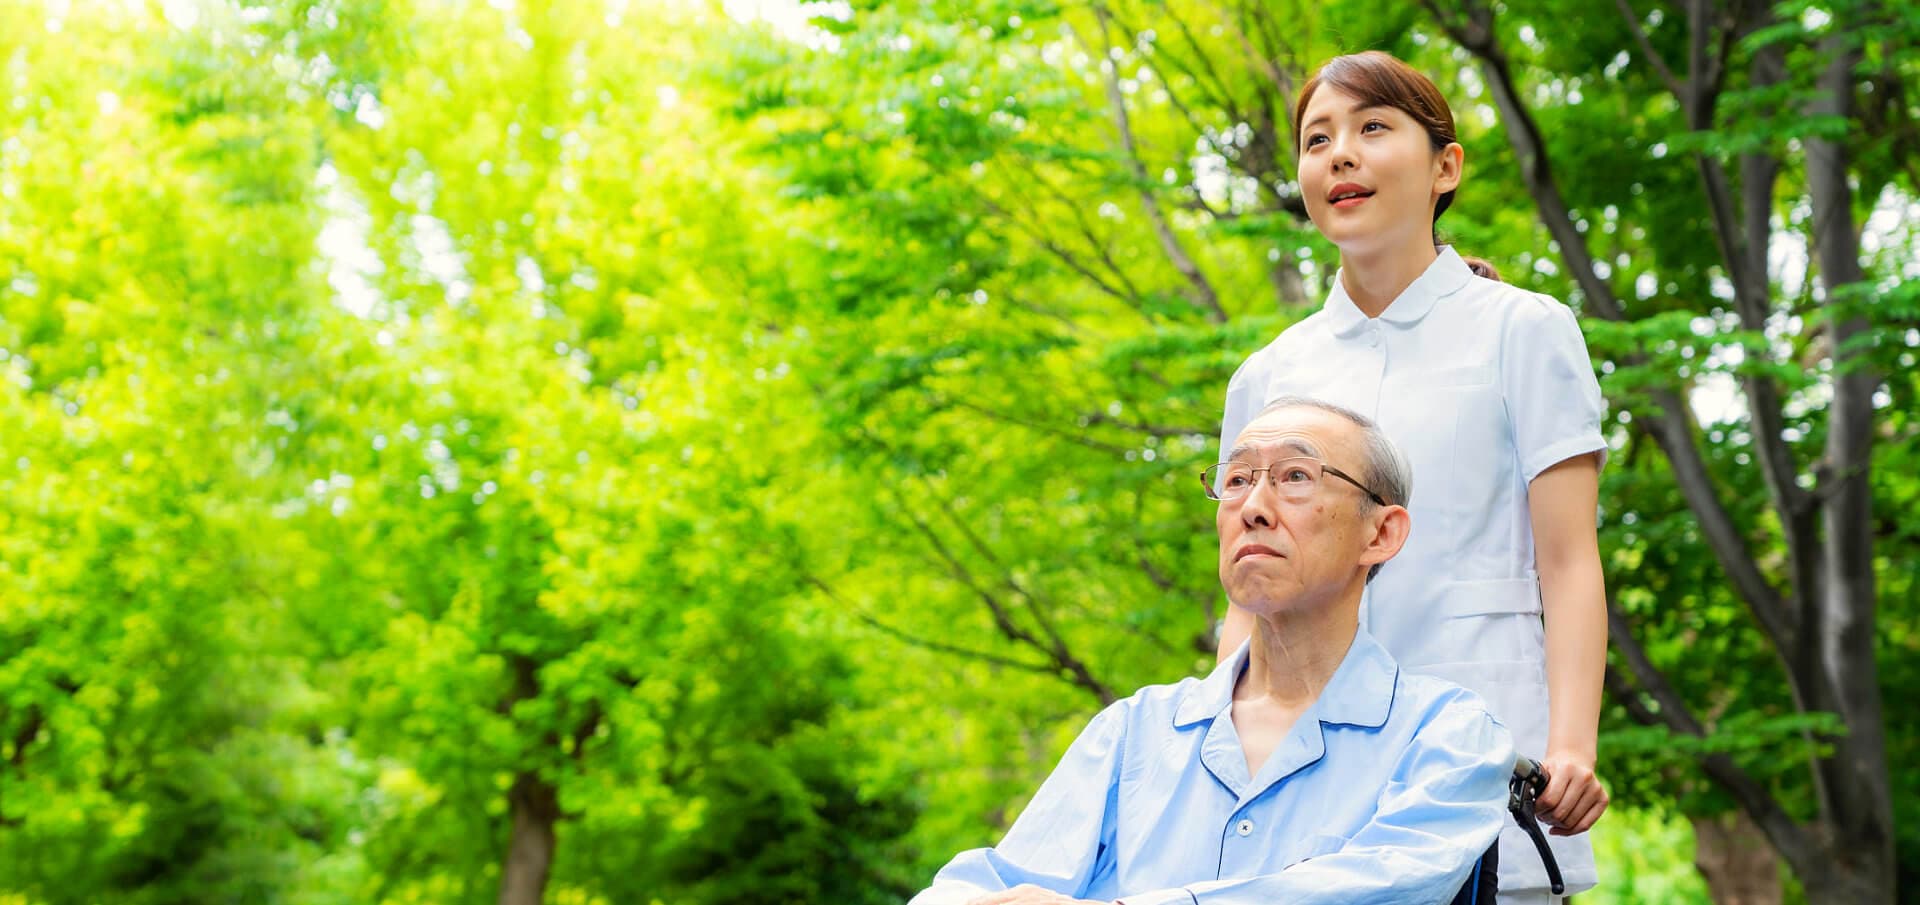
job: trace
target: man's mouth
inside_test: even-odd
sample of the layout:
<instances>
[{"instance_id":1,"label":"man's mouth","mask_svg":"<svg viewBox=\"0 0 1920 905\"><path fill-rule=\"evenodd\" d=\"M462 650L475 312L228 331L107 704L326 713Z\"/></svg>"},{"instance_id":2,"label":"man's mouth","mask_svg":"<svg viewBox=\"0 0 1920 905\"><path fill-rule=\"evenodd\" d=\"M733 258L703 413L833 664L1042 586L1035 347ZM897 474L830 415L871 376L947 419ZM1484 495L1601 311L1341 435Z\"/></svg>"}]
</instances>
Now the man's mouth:
<instances>
[{"instance_id":1,"label":"man's mouth","mask_svg":"<svg viewBox=\"0 0 1920 905\"><path fill-rule=\"evenodd\" d=\"M1263 545L1255 544L1249 544L1236 551L1233 561L1237 562L1249 557L1259 555L1277 557L1283 556L1277 550Z\"/></svg>"}]
</instances>

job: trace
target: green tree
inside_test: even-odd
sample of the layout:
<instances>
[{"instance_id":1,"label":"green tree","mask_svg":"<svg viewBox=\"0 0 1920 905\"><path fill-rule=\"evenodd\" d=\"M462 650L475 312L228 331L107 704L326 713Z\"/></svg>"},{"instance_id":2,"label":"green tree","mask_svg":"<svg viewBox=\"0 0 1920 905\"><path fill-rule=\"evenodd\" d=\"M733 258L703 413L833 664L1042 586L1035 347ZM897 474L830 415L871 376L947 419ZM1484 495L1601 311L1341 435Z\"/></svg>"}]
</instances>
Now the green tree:
<instances>
[{"instance_id":1,"label":"green tree","mask_svg":"<svg viewBox=\"0 0 1920 905\"><path fill-rule=\"evenodd\" d=\"M876 545L857 532L814 562L868 590L839 593L879 634L991 670L1055 675L1095 700L1199 664L1194 614L1214 612L1203 511L1178 499L1179 474L1206 459L1226 370L1300 312L1335 260L1300 219L1287 106L1310 66L1334 52L1377 46L1413 60L1458 92L1472 175L1448 224L1464 248L1498 261L1519 284L1565 297L1582 310L1619 419L1604 511L1619 658L1610 679L1619 717L1660 727L1610 733L1615 769L1637 795L1676 801L1702 817L1736 806L1753 817L1817 899L1884 901L1895 885L1887 731L1910 748L1911 726L1888 723L1879 702L1888 637L1911 637L1903 587L1908 532L1875 513L1907 492L1874 464L1910 459L1911 387L1884 377L1912 367L1911 234L1881 227L1862 245L1866 211L1910 204L1916 189L1897 149L1912 145L1912 22L1886 7L1711 7L1636 13L1572 4L1479 8L1376 3L1325 18L1305 5L874 5L816 21L812 42L765 40L735 53L751 74L740 110L779 130L766 149L807 209L835 211L809 244L831 266L799 300L828 362L860 361L853 379L817 391L840 420L833 440L869 503ZM897 586L860 578L863 569L915 576L916 614L888 612ZM987 695L955 694L961 710L1008 706L1005 678ZM1683 77L1645 60L1651 46L1695 68ZM979 814L996 823L1012 790L1002 785ZM1742 403L1734 416L1695 411L1725 397Z\"/></svg>"},{"instance_id":2,"label":"green tree","mask_svg":"<svg viewBox=\"0 0 1920 905\"><path fill-rule=\"evenodd\" d=\"M222 24L177 32L153 14L69 18L12 4L0 9L10 84L0 168L0 355L7 378L0 392L0 540L0 885L48 902L262 902L291 887L289 866L323 860L353 823L354 774L332 768L330 744L307 736L318 721L271 604L279 574L252 557L254 540L276 530L265 509L276 489L277 411L260 389L281 378L280 355L297 341L299 308L315 283L307 263L318 221L310 204L311 124L279 101L284 83L267 68L221 52ZM324 898L328 883L317 877L304 893Z\"/></svg>"},{"instance_id":3,"label":"green tree","mask_svg":"<svg viewBox=\"0 0 1920 905\"><path fill-rule=\"evenodd\" d=\"M1893 901L1895 886L1893 806L1881 673L1883 581L1896 540L1875 515L1889 494L1875 464L1909 455L1897 426L1909 417L1885 381L1890 366L1910 367L1916 308L1911 254L1887 258L1862 243L1862 222L1877 206L1910 203L1919 187L1897 151L1915 142L1913 102L1899 88L1911 79L1919 33L1911 16L1877 4L1632 6L1621 3L1616 19L1549 3L1494 11L1486 5L1427 5L1446 33L1470 55L1500 114L1524 186L1568 271L1574 300L1592 316L1612 395L1632 436L1652 439L1686 508L1679 534L1711 556L1718 570L1675 581L1690 565L1651 570L1632 529L1616 532L1612 625L1620 669L1608 675L1613 699L1637 721L1675 734L1705 775L1758 826L1804 884L1810 901ZM1727 654L1764 650L1776 662L1756 665L1763 679L1728 700L1722 679L1685 687L1672 680L1690 651L1657 661L1640 641L1682 628L1657 611L1677 602L1702 604L1681 618L1715 623L1740 637ZM1703 428L1689 395L1709 373L1734 376L1743 411ZM1617 230L1591 230L1596 214L1663 235L1653 261L1634 260ZM1553 93L1591 92L1593 99L1537 117L1523 79ZM1619 168L1601 156L1638 158L1623 196L1619 180L1591 178ZM1744 620L1724 620L1722 581L1747 611ZM1566 42L1571 15L1586 15L1586 35ZM1608 518L1638 514L1631 495ZM1622 118L1621 101L1650 111Z\"/></svg>"},{"instance_id":4,"label":"green tree","mask_svg":"<svg viewBox=\"0 0 1920 905\"><path fill-rule=\"evenodd\" d=\"M504 9L379 6L313 30L293 16L288 40L336 67L326 93L336 109L323 144L343 209L365 215L364 292L331 316L325 366L345 378L302 401L312 429L304 466L320 489L304 523L327 567L306 611L346 673L357 747L389 765L401 790L367 843L378 897L539 902L551 887L619 901L874 901L892 890L889 841L912 820L907 805L855 783L863 745L835 725L836 706L854 701L848 664L789 610L800 585L762 541L781 520L778 448L759 441L779 427L754 374L777 367L728 293L779 266L750 224L764 218L749 175L730 172L721 136L696 149L685 136L710 132L702 111L673 99L674 46L699 28L670 8L635 10L629 25L597 3ZM343 601L387 601L342 620Z\"/></svg>"}]
</instances>

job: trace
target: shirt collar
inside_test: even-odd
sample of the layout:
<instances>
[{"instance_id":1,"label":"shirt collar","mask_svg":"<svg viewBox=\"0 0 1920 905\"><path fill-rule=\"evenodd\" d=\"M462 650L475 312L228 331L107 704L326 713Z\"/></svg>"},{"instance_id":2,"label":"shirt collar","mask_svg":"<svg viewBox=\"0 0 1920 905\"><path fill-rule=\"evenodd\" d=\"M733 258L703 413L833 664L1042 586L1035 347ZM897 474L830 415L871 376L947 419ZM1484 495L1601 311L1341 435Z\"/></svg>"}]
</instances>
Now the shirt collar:
<instances>
[{"instance_id":1,"label":"shirt collar","mask_svg":"<svg viewBox=\"0 0 1920 905\"><path fill-rule=\"evenodd\" d=\"M1322 691L1313 708L1320 722L1375 728L1384 725L1390 713L1397 687L1398 665L1387 652L1364 628L1359 628L1341 664ZM1199 684L1187 687L1176 708L1173 723L1176 728L1219 717L1231 706L1234 687L1249 662L1251 637Z\"/></svg>"},{"instance_id":2,"label":"shirt collar","mask_svg":"<svg viewBox=\"0 0 1920 905\"><path fill-rule=\"evenodd\" d=\"M1380 319L1401 326L1412 326L1425 317L1440 298L1453 294L1466 286L1473 274L1471 270L1451 246L1440 246L1437 259L1382 312ZM1359 330L1368 319L1346 293L1340 273L1336 273L1331 292L1323 308L1336 335L1347 336Z\"/></svg>"}]
</instances>

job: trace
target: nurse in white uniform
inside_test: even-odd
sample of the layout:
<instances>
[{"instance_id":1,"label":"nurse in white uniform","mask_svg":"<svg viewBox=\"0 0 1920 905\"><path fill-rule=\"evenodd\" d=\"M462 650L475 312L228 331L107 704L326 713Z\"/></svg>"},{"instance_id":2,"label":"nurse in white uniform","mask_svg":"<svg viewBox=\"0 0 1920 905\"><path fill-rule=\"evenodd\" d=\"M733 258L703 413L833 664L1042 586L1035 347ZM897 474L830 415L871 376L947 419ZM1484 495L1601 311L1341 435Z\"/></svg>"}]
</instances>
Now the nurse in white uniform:
<instances>
[{"instance_id":1,"label":"nurse in white uniform","mask_svg":"<svg viewBox=\"0 0 1920 905\"><path fill-rule=\"evenodd\" d=\"M1443 676L1481 694L1513 734L1517 751L1542 760L1553 780L1539 802L1570 894L1596 884L1591 847L1584 835L1609 802L1595 775L1596 737L1608 635L1595 523L1603 403L1577 322L1565 304L1476 274L1451 248L1435 246L1433 226L1461 181L1463 157L1447 102L1430 80L1389 55L1373 52L1330 60L1302 90L1295 112L1301 190L1314 226L1340 249L1342 266L1324 306L1251 356L1233 376L1226 397L1222 450L1270 400L1286 395L1316 396L1376 418L1410 459L1415 482L1411 539L1372 583L1362 617L1368 629L1406 669ZM1552 901L1539 857L1516 826L1501 836L1501 903ZM1247 636L1252 617L1231 606L1219 644L1229 653Z\"/></svg>"}]
</instances>

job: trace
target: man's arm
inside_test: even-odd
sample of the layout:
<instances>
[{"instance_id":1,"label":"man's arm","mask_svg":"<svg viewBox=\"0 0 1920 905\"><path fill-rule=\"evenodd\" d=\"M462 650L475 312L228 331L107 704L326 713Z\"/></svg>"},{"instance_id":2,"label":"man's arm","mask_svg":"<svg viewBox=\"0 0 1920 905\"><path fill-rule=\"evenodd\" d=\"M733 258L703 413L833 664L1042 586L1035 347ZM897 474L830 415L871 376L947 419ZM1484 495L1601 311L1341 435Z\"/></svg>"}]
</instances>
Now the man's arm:
<instances>
[{"instance_id":1,"label":"man's arm","mask_svg":"<svg viewBox=\"0 0 1920 905\"><path fill-rule=\"evenodd\" d=\"M1026 885L1067 896L1079 896L1089 886L1098 869L1111 860L1121 752L1125 744L1128 700L1122 700L1102 711L1077 738L998 846L962 852L937 873L932 886L913 898L909 905L965 905L976 898Z\"/></svg>"},{"instance_id":2,"label":"man's arm","mask_svg":"<svg viewBox=\"0 0 1920 905\"><path fill-rule=\"evenodd\" d=\"M1443 903L1452 899L1481 855L1493 844L1504 821L1507 780L1512 771L1513 751L1510 733L1489 715L1477 699L1458 691L1457 696L1424 725L1395 768L1372 819L1339 850L1305 860L1264 876L1196 883L1185 887L1122 896L1122 905L1248 905L1277 902L1301 905L1396 905L1403 903Z\"/></svg>"}]
</instances>

